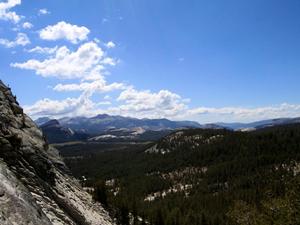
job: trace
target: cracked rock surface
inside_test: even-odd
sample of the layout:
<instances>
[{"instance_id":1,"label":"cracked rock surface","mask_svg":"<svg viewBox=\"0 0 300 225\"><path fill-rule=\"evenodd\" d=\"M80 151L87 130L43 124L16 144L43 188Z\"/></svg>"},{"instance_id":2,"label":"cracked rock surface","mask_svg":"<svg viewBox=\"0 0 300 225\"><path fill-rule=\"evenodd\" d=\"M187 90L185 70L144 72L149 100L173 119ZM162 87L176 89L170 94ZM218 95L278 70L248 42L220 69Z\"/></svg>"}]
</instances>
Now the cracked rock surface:
<instances>
[{"instance_id":1,"label":"cracked rock surface","mask_svg":"<svg viewBox=\"0 0 300 225\"><path fill-rule=\"evenodd\" d=\"M92 202L91 196L87 193L83 191L78 183L72 176L60 157L56 149L49 147L41 131L29 117L23 113L23 109L19 105L9 88L3 84L0 79L0 224L3 225L47 225L53 224L61 225L65 224L92 225L109 225L113 224L112 220L102 206Z\"/></svg>"}]
</instances>

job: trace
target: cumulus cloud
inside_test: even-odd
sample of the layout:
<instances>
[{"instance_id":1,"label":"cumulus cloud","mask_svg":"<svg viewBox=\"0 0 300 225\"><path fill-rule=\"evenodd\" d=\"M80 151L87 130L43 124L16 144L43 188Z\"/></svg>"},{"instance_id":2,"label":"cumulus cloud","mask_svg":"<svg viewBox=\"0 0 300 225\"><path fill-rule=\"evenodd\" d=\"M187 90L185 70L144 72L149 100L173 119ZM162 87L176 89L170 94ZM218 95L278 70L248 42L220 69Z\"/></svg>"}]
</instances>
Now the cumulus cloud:
<instances>
[{"instance_id":1,"label":"cumulus cloud","mask_svg":"<svg viewBox=\"0 0 300 225\"><path fill-rule=\"evenodd\" d=\"M104 45L108 48L114 48L116 46L114 42L110 41L108 42Z\"/></svg>"},{"instance_id":2,"label":"cumulus cloud","mask_svg":"<svg viewBox=\"0 0 300 225\"><path fill-rule=\"evenodd\" d=\"M25 111L30 115L34 117L43 116L52 116L56 117L71 116L93 116L101 113L118 114L126 116L131 116L141 118L159 118L166 117L171 118L182 112L187 108L182 98L176 94L166 90L162 90L156 93L148 91L138 91L129 86L123 91L122 91L117 100L123 103L118 106L103 108L104 106L108 106L112 103L106 100L110 97L103 98L107 101L92 102L91 97L95 91L105 92L114 90L115 89L123 89L125 88L123 84L115 83L105 86L102 84L97 86L98 81L90 83L85 83L78 85L73 84L71 85L57 85L54 89L61 91L67 91L78 90L85 91L77 98L69 98L59 101L57 100L45 99L38 101L31 106L25 106Z\"/></svg>"},{"instance_id":3,"label":"cumulus cloud","mask_svg":"<svg viewBox=\"0 0 300 225\"><path fill-rule=\"evenodd\" d=\"M47 55L46 59L42 60L31 59L23 63L14 63L10 65L17 68L33 70L39 75L45 77L54 77L62 79L72 79L73 83L61 83L56 85L53 90L60 92L78 91L84 93L78 98L68 98L64 100L57 101L59 100L44 99L37 102L31 106L26 106L27 112L32 116L56 116L58 117L68 115L94 115L101 112L101 107L110 105L111 103L107 101L94 102L89 98L96 93L105 93L128 88L125 84L117 82L107 83L103 74L105 74L107 65L114 65L117 63L112 59L107 57L105 52L94 42L87 42L78 47L78 49L74 51L69 50L66 46L60 47L49 48L37 46L37 47L27 50L27 52L34 53L41 53Z\"/></svg>"},{"instance_id":4,"label":"cumulus cloud","mask_svg":"<svg viewBox=\"0 0 300 225\"><path fill-rule=\"evenodd\" d=\"M24 106L24 108L25 112L34 117L43 116L60 116L58 117L64 116L68 116L87 115L94 107L94 103L88 98L90 97L89 93L84 93L78 98L68 98L60 101L56 100L53 100L46 98L38 101L34 104L30 106Z\"/></svg>"},{"instance_id":5,"label":"cumulus cloud","mask_svg":"<svg viewBox=\"0 0 300 225\"><path fill-rule=\"evenodd\" d=\"M10 10L14 7L21 4L21 0L9 0L6 2L0 2L0 19L3 20L10 21L16 23L17 23L21 20L21 16L20 16L15 12Z\"/></svg>"},{"instance_id":6,"label":"cumulus cloud","mask_svg":"<svg viewBox=\"0 0 300 225\"><path fill-rule=\"evenodd\" d=\"M6 47L7 48L12 48L18 46L24 46L30 44L30 41L28 37L25 33L18 33L16 39L13 41L12 41L5 39L0 39L0 45L2 45Z\"/></svg>"},{"instance_id":7,"label":"cumulus cloud","mask_svg":"<svg viewBox=\"0 0 300 225\"><path fill-rule=\"evenodd\" d=\"M54 87L54 90L59 91L89 91L93 93L96 92L104 93L105 92L110 92L116 90L120 90L125 89L126 86L122 83L118 83L116 82L109 84L107 84L103 77L102 79L99 79L92 82L84 82L77 84L59 84Z\"/></svg>"},{"instance_id":8,"label":"cumulus cloud","mask_svg":"<svg viewBox=\"0 0 300 225\"><path fill-rule=\"evenodd\" d=\"M139 91L131 87L123 91L119 96L117 100L120 102L123 102L119 107L109 109L112 111L118 111L123 115L133 116L141 118L145 117L152 118L159 118L166 117L170 118L174 117L179 114L183 113L187 108L185 101L182 97L174 93L167 90L161 90L158 92L150 92L149 90L143 91Z\"/></svg>"},{"instance_id":9,"label":"cumulus cloud","mask_svg":"<svg viewBox=\"0 0 300 225\"><path fill-rule=\"evenodd\" d=\"M24 22L22 26L24 29L31 29L33 26L34 25L29 22Z\"/></svg>"},{"instance_id":10,"label":"cumulus cloud","mask_svg":"<svg viewBox=\"0 0 300 225\"><path fill-rule=\"evenodd\" d=\"M103 51L96 43L92 42L87 42L89 43L82 44L77 50L73 52L69 50L66 46L61 47L57 49L54 56L51 56L43 61L40 61L35 59L31 59L26 62L22 63L15 63L11 64L11 66L23 69L34 70L36 74L40 75L44 77L55 77L63 79L73 79L77 78L96 79L101 77L100 73L103 66L100 65L104 55Z\"/></svg>"},{"instance_id":11,"label":"cumulus cloud","mask_svg":"<svg viewBox=\"0 0 300 225\"><path fill-rule=\"evenodd\" d=\"M41 39L54 41L55 40L64 39L69 41L74 44L78 43L80 41L86 40L90 31L89 29L83 26L79 26L70 24L63 21L61 21L54 25L50 25L45 28L41 30L39 34Z\"/></svg>"}]
</instances>

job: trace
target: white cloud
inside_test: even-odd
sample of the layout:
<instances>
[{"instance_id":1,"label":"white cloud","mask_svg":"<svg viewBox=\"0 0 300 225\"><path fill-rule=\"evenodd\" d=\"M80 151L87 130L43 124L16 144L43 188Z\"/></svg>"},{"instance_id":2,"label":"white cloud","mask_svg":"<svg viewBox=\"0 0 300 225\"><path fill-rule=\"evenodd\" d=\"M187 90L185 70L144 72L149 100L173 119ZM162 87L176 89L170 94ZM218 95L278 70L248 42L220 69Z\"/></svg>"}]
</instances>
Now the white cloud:
<instances>
[{"instance_id":1,"label":"white cloud","mask_svg":"<svg viewBox=\"0 0 300 225\"><path fill-rule=\"evenodd\" d=\"M7 48L12 48L18 46L24 46L30 44L30 41L28 37L25 33L18 33L16 39L13 41L12 41L5 39L0 39L0 45L2 45L6 47Z\"/></svg>"},{"instance_id":2,"label":"white cloud","mask_svg":"<svg viewBox=\"0 0 300 225\"><path fill-rule=\"evenodd\" d=\"M114 48L116 46L114 42L110 41L104 45L108 48Z\"/></svg>"},{"instance_id":3,"label":"white cloud","mask_svg":"<svg viewBox=\"0 0 300 225\"><path fill-rule=\"evenodd\" d=\"M39 9L39 10L38 14L41 15L51 14L50 13L46 8L42 8L44 9Z\"/></svg>"},{"instance_id":4,"label":"white cloud","mask_svg":"<svg viewBox=\"0 0 300 225\"><path fill-rule=\"evenodd\" d=\"M78 43L80 41L86 40L90 31L89 29L83 26L79 26L70 24L63 21L61 21L54 25L50 25L45 28L41 30L39 34L41 39L48 40L55 40L64 39L69 41L74 44Z\"/></svg>"},{"instance_id":5,"label":"white cloud","mask_svg":"<svg viewBox=\"0 0 300 225\"><path fill-rule=\"evenodd\" d=\"M141 91L136 90L133 88L128 88L121 93L117 100L124 103L117 107L111 109L113 113L113 111L118 112L123 115L133 116L141 118L145 117L150 118L160 118L165 117L172 118L182 113L187 109L187 105L182 97L174 93L167 90L160 90L159 92Z\"/></svg>"},{"instance_id":6,"label":"white cloud","mask_svg":"<svg viewBox=\"0 0 300 225\"><path fill-rule=\"evenodd\" d=\"M54 56L51 56L43 61L40 61L35 59L31 59L26 62L22 63L15 63L11 64L11 66L23 69L34 70L36 74L40 75L44 77L57 77L63 79L74 79L78 78L89 79L97 79L101 78L101 71L105 68L100 64L104 54L103 50L94 42L89 42L81 45L75 52L71 52L66 46L61 47L56 51Z\"/></svg>"},{"instance_id":7,"label":"white cloud","mask_svg":"<svg viewBox=\"0 0 300 225\"><path fill-rule=\"evenodd\" d=\"M121 90L125 88L125 85L122 83L115 83L107 84L103 77L102 79L99 79L92 82L83 82L79 84L59 84L54 87L54 90L59 91L88 91L93 93L96 92L102 92L100 93L106 92L110 92L116 90Z\"/></svg>"},{"instance_id":8,"label":"white cloud","mask_svg":"<svg viewBox=\"0 0 300 225\"><path fill-rule=\"evenodd\" d=\"M22 26L24 29L31 29L33 26L34 25L29 22L24 22Z\"/></svg>"},{"instance_id":9,"label":"white cloud","mask_svg":"<svg viewBox=\"0 0 300 225\"><path fill-rule=\"evenodd\" d=\"M104 101L94 102L90 99L94 92L97 91L104 92L118 89L124 85L120 84L112 84L105 87L96 85L97 81L92 83L84 83L80 85L59 85L54 88L57 90L62 90L66 91L77 90L84 90L83 94L76 98L69 98L59 101L57 100L45 99L38 101L31 106L25 106L25 111L30 115L34 117L43 116L52 116L56 117L71 116L93 116L100 113L119 114L125 116L129 116L142 118L146 117L151 118L159 118L166 117L171 118L182 112L186 109L186 105L182 102L182 98L176 94L166 90L162 90L156 93L153 93L149 91L138 91L130 87L123 91L118 98L118 101L125 103L115 107L101 108L104 106L108 106L112 103L109 101ZM111 97L105 97L106 100Z\"/></svg>"},{"instance_id":10,"label":"white cloud","mask_svg":"<svg viewBox=\"0 0 300 225\"><path fill-rule=\"evenodd\" d=\"M102 101L95 103L89 98L96 93L105 93L118 90L123 90L128 88L125 84L116 82L108 84L105 79L104 75L106 71L106 65L114 65L116 64L115 60L108 57L104 57L105 53L95 42L88 42L78 47L78 49L72 52L66 46L51 48L42 47L38 46L26 51L33 53L43 53L48 55L45 59L40 61L35 59L31 59L23 63L17 63L11 64L11 66L24 69L34 70L39 75L46 77L55 77L63 79L67 79L78 80L73 83L65 84L58 84L52 89L61 92L79 91L83 93L79 98L69 98L60 101L47 99L40 100L31 106L26 106L26 109L30 115L35 116L47 115L52 116L56 115L58 117L67 115L94 115L102 112L101 107L112 104L107 101Z\"/></svg>"},{"instance_id":11,"label":"white cloud","mask_svg":"<svg viewBox=\"0 0 300 225\"><path fill-rule=\"evenodd\" d=\"M0 2L0 19L2 20L11 21L15 23L17 23L21 20L21 16L20 16L13 11L10 11L12 8L16 6L21 4L21 0L9 0L6 2Z\"/></svg>"},{"instance_id":12,"label":"white cloud","mask_svg":"<svg viewBox=\"0 0 300 225\"><path fill-rule=\"evenodd\" d=\"M94 116L100 113L104 113L141 118L166 118L179 120L186 119L198 121L202 123L213 122L248 122L274 118L291 117L298 117L300 114L300 105L286 103L273 106L252 108L232 107L219 107L221 108L205 107L189 108L185 100L178 95L167 90L162 90L157 92L143 91L139 91L129 87L122 92L117 99L119 105L113 107L103 108L104 106L108 106L112 103L106 100L111 99L108 95L103 99L107 101L92 102L91 97L95 91L103 92L115 89L94 85L97 83L85 83L78 85L59 85L54 88L61 91L84 90L83 94L76 98L68 98L60 101L47 99L40 100L31 106L26 106L24 110L34 117L39 116L53 116L57 117L70 116Z\"/></svg>"},{"instance_id":13,"label":"white cloud","mask_svg":"<svg viewBox=\"0 0 300 225\"><path fill-rule=\"evenodd\" d=\"M200 107L188 110L187 111L183 117L193 118L200 121L211 122L222 121L229 122L236 121L243 122L247 122L268 119L274 118L289 117L296 117L300 116L300 105L283 103L283 104L271 106L251 108L235 107L222 107L218 108L208 107Z\"/></svg>"},{"instance_id":14,"label":"white cloud","mask_svg":"<svg viewBox=\"0 0 300 225\"><path fill-rule=\"evenodd\" d=\"M58 50L58 46L56 46L52 48L45 47L35 46L37 47L27 50L26 51L30 53L48 54L53 54Z\"/></svg>"},{"instance_id":15,"label":"white cloud","mask_svg":"<svg viewBox=\"0 0 300 225\"><path fill-rule=\"evenodd\" d=\"M53 100L46 98L38 101L34 104L30 106L24 106L24 108L25 112L34 117L43 116L59 116L57 117L66 116L67 116L89 115L88 111L89 112L92 111L95 105L94 104L89 98L90 97L88 93L84 93L78 98L68 98L60 101L56 100Z\"/></svg>"},{"instance_id":16,"label":"white cloud","mask_svg":"<svg viewBox=\"0 0 300 225\"><path fill-rule=\"evenodd\" d=\"M38 101L32 105L28 105L24 107L25 112L34 118L37 118L42 116L46 116L58 118L68 116L72 117L77 116L94 116L101 113L105 113L107 111L100 108L102 107L106 107L112 104L108 101L100 101L96 103L90 100L92 94L89 92L84 92L77 98L68 98L61 100L53 100L46 98Z\"/></svg>"}]
</instances>

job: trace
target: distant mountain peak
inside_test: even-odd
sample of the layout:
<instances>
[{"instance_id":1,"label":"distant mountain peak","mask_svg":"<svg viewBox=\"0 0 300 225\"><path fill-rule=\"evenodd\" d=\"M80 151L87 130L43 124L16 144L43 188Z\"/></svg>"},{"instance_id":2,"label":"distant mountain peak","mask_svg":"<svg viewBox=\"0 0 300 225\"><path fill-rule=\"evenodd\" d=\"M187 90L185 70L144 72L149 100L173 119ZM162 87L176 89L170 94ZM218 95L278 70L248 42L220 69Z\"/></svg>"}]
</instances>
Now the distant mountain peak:
<instances>
[{"instance_id":1,"label":"distant mountain peak","mask_svg":"<svg viewBox=\"0 0 300 225\"><path fill-rule=\"evenodd\" d=\"M54 119L53 119L51 120L50 120L40 126L41 128L50 127L60 127L60 124L58 120Z\"/></svg>"},{"instance_id":2,"label":"distant mountain peak","mask_svg":"<svg viewBox=\"0 0 300 225\"><path fill-rule=\"evenodd\" d=\"M104 119L112 116L109 115L107 114L99 114L91 118L100 119Z\"/></svg>"},{"instance_id":3,"label":"distant mountain peak","mask_svg":"<svg viewBox=\"0 0 300 225\"><path fill-rule=\"evenodd\" d=\"M49 117L42 117L38 118L36 121L35 119L35 123L39 126L46 123L47 122L51 120Z\"/></svg>"}]
</instances>

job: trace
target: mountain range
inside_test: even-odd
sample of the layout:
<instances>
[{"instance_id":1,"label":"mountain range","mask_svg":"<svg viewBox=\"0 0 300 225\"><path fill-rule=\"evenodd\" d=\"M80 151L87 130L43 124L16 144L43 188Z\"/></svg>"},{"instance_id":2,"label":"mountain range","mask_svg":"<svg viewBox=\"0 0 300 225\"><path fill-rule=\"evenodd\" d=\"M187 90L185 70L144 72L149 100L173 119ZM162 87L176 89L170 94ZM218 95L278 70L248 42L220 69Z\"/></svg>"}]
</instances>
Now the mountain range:
<instances>
[{"instance_id":1,"label":"mountain range","mask_svg":"<svg viewBox=\"0 0 300 225\"><path fill-rule=\"evenodd\" d=\"M56 120L45 117L37 119L35 122L43 131L50 143L55 143L81 140L98 141L111 140L115 141L130 140L156 140L176 129L193 128L199 128L203 127L199 123L190 121L173 121L166 119L140 119L128 117L117 116L113 116L105 114L101 114L91 118L83 117L67 117Z\"/></svg>"},{"instance_id":2,"label":"mountain range","mask_svg":"<svg viewBox=\"0 0 300 225\"><path fill-rule=\"evenodd\" d=\"M142 119L104 114L100 114L92 118L84 117L66 117L59 119L51 119L47 117L38 118L35 122L42 130L50 143L57 143L73 141L105 141L144 140L157 140L175 130L191 128L212 129L225 129L239 131L247 131L280 125L300 123L300 117L296 118L282 118L258 121L249 123L221 123L199 124L198 122L190 121L173 121L166 119Z\"/></svg>"},{"instance_id":3,"label":"mountain range","mask_svg":"<svg viewBox=\"0 0 300 225\"><path fill-rule=\"evenodd\" d=\"M118 116L114 116L106 114L100 114L92 118L82 117L65 117L57 120L62 126L70 128L74 130L81 130L91 134L98 134L109 129L118 129L125 128L130 129L140 127L146 130L157 130L174 129L186 127L195 127L200 128L201 126L199 123L191 121L173 121L166 119L140 119L128 117ZM44 117L38 119L35 121L39 126L49 121L51 118Z\"/></svg>"},{"instance_id":4,"label":"mountain range","mask_svg":"<svg viewBox=\"0 0 300 225\"><path fill-rule=\"evenodd\" d=\"M248 123L215 123L218 125L222 127L228 128L234 130L242 130L242 131L259 129L269 127L280 125L292 124L296 123L300 123L300 117L296 117L298 118L280 118L265 120Z\"/></svg>"}]
</instances>

